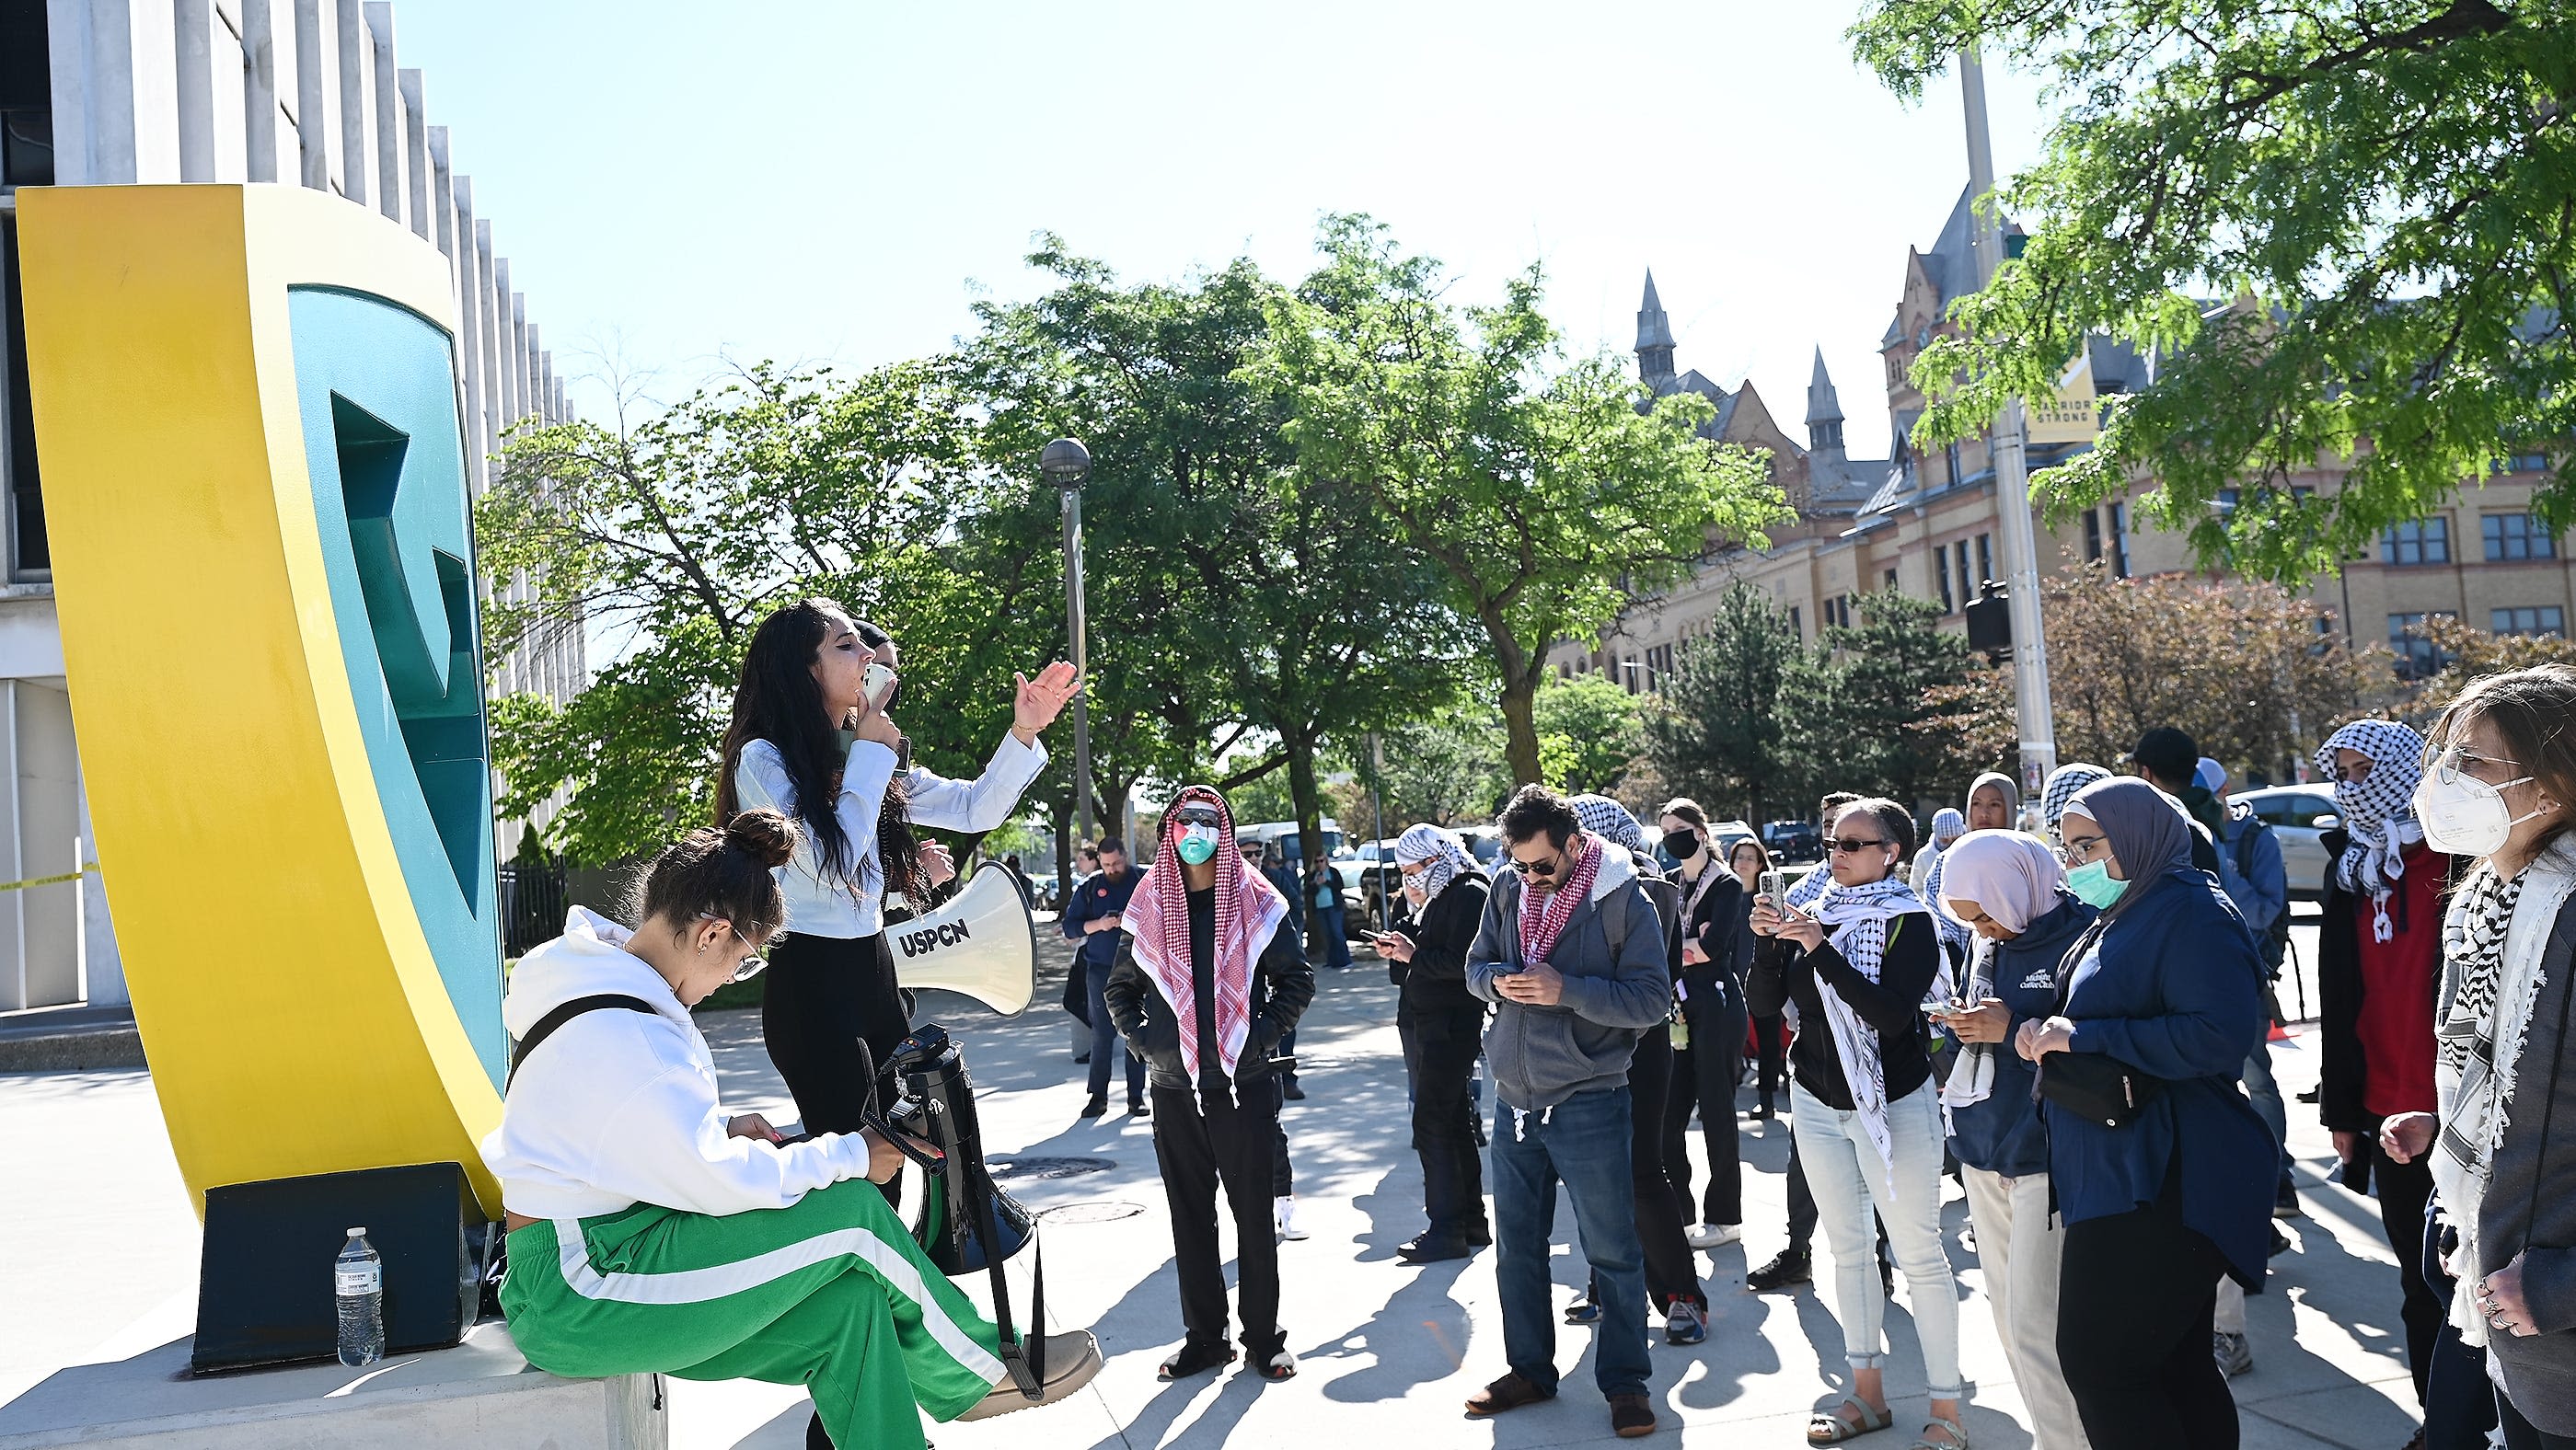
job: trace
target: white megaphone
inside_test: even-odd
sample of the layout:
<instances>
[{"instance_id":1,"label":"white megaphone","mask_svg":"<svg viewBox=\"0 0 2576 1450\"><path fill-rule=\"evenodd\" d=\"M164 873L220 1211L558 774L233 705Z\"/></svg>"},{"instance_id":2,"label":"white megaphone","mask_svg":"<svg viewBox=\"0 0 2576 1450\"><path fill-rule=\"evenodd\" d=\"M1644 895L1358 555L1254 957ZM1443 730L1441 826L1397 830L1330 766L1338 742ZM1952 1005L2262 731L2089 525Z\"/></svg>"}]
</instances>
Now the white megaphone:
<instances>
[{"instance_id":1,"label":"white megaphone","mask_svg":"<svg viewBox=\"0 0 2576 1450\"><path fill-rule=\"evenodd\" d=\"M1024 886L1012 871L989 864L973 873L959 893L946 904L930 913L887 927L899 984L909 989L938 988L971 996L1007 1016L1025 1010L1034 992L1036 928Z\"/></svg>"}]
</instances>

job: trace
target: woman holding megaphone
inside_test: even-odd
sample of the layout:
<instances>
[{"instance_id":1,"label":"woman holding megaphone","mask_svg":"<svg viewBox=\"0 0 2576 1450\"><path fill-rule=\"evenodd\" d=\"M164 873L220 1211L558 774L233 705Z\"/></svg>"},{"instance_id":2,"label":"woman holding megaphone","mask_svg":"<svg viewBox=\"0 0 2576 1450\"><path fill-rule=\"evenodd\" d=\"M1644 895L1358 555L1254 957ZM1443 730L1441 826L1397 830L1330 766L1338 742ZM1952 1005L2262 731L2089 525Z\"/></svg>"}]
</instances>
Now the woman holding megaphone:
<instances>
[{"instance_id":1,"label":"woman holding megaphone","mask_svg":"<svg viewBox=\"0 0 2576 1450\"><path fill-rule=\"evenodd\" d=\"M763 1030L768 1049L809 1133L856 1131L871 1084L853 1070L853 1041L865 1041L880 1072L910 1028L884 932L888 888L921 910L949 871L945 851L918 841L915 826L981 833L1003 825L1048 759L1038 739L1080 688L1071 666L1060 662L1016 682L1013 725L978 779L954 781L909 763L907 743L890 715L900 687L898 651L890 635L826 599L787 604L760 623L747 650L724 747L716 805L719 820L750 809L776 809L804 827L795 855L779 873L789 916L764 978ZM891 1100L891 1082L879 1083L880 1098Z\"/></svg>"}]
</instances>

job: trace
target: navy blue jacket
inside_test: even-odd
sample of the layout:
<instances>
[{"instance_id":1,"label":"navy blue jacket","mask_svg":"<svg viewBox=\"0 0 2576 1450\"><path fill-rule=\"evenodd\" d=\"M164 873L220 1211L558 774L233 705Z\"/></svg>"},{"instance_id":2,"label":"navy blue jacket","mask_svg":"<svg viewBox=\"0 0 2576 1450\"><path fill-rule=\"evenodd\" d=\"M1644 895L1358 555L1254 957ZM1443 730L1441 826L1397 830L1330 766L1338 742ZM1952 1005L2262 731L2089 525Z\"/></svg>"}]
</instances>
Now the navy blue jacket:
<instances>
[{"instance_id":1,"label":"navy blue jacket","mask_svg":"<svg viewBox=\"0 0 2576 1450\"><path fill-rule=\"evenodd\" d=\"M2042 1102L2055 1196L2065 1224L2124 1213L2160 1200L2170 1172L2178 1178L2182 1221L2220 1249L2239 1283L2258 1287L2264 1274L2279 1148L2238 1085L2243 1064L2268 1028L2262 993L2264 967L2255 943L2213 878L2194 872L2162 876L2098 935L2080 944L2064 1015L2074 1020L2072 1051L2108 1055L2166 1081L2164 1089L2125 1126L2110 1127Z\"/></svg>"},{"instance_id":2,"label":"navy blue jacket","mask_svg":"<svg viewBox=\"0 0 2576 1450\"><path fill-rule=\"evenodd\" d=\"M2013 1048L2014 1039L2025 1020L2044 1019L2057 1011L2061 962L2098 915L2089 905L2064 897L2058 906L2032 923L2019 938L1995 944L1992 964L1993 994L2007 1006L2011 1021L2005 1040L1994 1045L1995 1075L1991 1092L1982 1102L1951 1110L1951 1150L1962 1163L2010 1178L2048 1172L2050 1147L2031 1095L2036 1069Z\"/></svg>"},{"instance_id":3,"label":"navy blue jacket","mask_svg":"<svg viewBox=\"0 0 2576 1450\"><path fill-rule=\"evenodd\" d=\"M1123 929L1086 934L1084 924L1105 916L1124 913L1144 873L1143 869L1131 862L1122 875L1113 880L1106 871L1095 873L1078 883L1060 920L1064 935L1079 942L1077 961L1106 970L1115 964L1124 934Z\"/></svg>"}]
</instances>

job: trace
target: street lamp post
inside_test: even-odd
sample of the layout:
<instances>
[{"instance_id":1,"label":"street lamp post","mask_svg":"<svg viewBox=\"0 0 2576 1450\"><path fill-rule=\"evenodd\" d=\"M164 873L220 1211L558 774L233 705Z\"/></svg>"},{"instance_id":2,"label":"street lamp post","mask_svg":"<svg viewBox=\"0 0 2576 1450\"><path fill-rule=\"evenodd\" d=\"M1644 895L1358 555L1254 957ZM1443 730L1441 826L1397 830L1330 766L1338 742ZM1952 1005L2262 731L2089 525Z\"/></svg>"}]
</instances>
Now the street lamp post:
<instances>
[{"instance_id":1,"label":"street lamp post","mask_svg":"<svg viewBox=\"0 0 2576 1450\"><path fill-rule=\"evenodd\" d=\"M1087 718L1087 640L1081 528L1081 492L1091 467L1090 455L1081 441L1062 437L1048 444L1041 454L1040 471L1045 480L1059 489L1062 502L1064 571L1067 601L1069 646L1078 682L1082 687L1072 701L1075 759L1074 776L1079 838L1085 841L1094 839L1090 759Z\"/></svg>"},{"instance_id":2,"label":"street lamp post","mask_svg":"<svg viewBox=\"0 0 2576 1450\"><path fill-rule=\"evenodd\" d=\"M2056 767L2056 750L2045 638L2043 632L2037 543L2029 496L2024 404L2018 397L2007 401L1992 428L1992 451L2002 543L2009 579L2005 597L2010 614L2016 687L2018 739L2026 802L2035 802L2047 775ZM1972 199L1982 200L1995 189L1990 134L1981 62L1972 47L1960 55ZM1990 284L2002 259L2001 215L1990 213L1977 221L1975 248L1980 288Z\"/></svg>"}]
</instances>

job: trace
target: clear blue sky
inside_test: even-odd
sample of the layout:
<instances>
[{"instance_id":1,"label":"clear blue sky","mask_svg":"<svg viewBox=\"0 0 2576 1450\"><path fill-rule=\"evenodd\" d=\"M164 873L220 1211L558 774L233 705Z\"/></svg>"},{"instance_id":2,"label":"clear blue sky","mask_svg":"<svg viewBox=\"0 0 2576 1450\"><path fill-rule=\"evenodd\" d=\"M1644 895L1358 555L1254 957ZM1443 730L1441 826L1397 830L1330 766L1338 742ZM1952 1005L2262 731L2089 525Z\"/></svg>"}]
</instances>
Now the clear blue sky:
<instances>
[{"instance_id":1,"label":"clear blue sky","mask_svg":"<svg viewBox=\"0 0 2576 1450\"><path fill-rule=\"evenodd\" d=\"M1170 278L1244 254L1283 278L1307 268L1317 216L1363 210L1392 224L1404 245L1448 262L1462 298L1484 298L1533 257L1548 267L1551 309L1575 350L1631 348L1642 275L1651 265L1679 340L1679 361L1730 384L1749 376L1796 437L1813 348L1820 342L1843 395L1854 453L1883 453L1886 427L1877 344L1897 300L1907 245L1928 246L1966 178L1956 81L1906 109L1857 68L1842 37L1856 0L1723 0L1714 4L1094 4L528 4L521 0L404 0L397 12L401 64L424 68L429 119L451 127L454 155L581 407L597 412L607 358L650 375L653 395L674 397L733 357L871 364L932 351L971 329L975 297L1027 298L1043 286L1020 262L1032 233L1049 229L1132 278ZM1989 67L1998 168L2006 176L2033 157L2041 121L2034 81Z\"/></svg>"}]
</instances>

